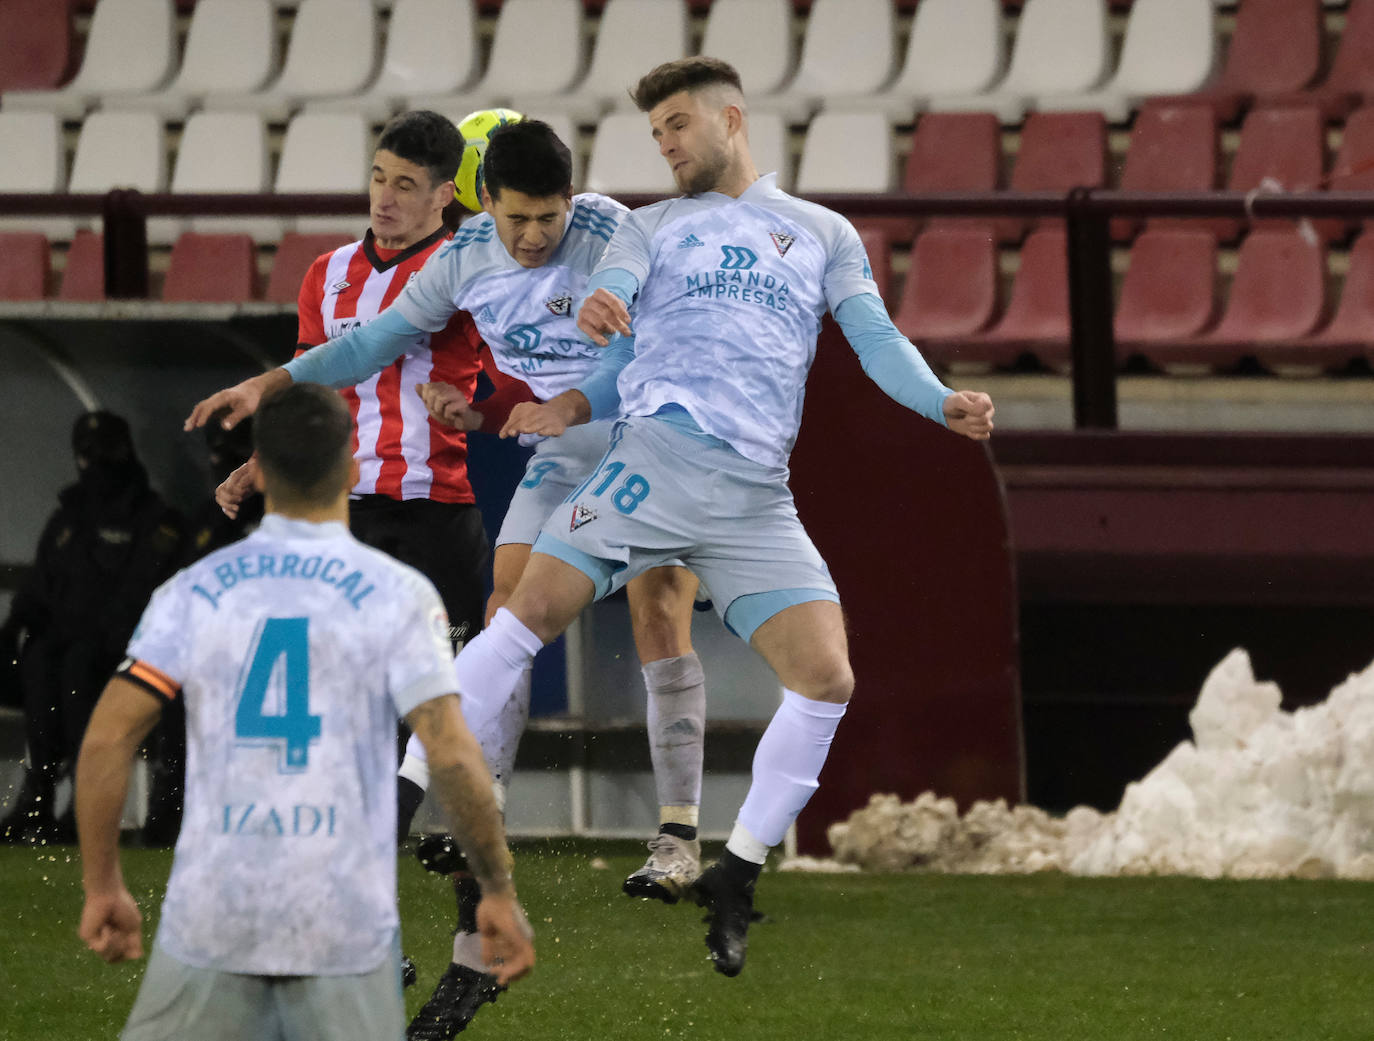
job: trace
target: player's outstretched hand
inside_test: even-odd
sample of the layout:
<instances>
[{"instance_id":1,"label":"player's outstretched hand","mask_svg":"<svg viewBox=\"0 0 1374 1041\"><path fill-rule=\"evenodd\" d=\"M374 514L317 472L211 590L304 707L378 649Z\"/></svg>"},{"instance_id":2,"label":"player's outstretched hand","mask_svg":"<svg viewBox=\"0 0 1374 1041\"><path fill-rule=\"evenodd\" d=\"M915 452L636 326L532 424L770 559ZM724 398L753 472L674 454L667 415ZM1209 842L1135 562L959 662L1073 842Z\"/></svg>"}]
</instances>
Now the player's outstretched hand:
<instances>
[{"instance_id":1,"label":"player's outstretched hand","mask_svg":"<svg viewBox=\"0 0 1374 1041\"><path fill-rule=\"evenodd\" d=\"M597 345L604 347L609 345L609 337L616 332L626 336L632 335L629 312L623 300L606 289L598 289L585 299L577 317L577 327Z\"/></svg>"},{"instance_id":2,"label":"player's outstretched hand","mask_svg":"<svg viewBox=\"0 0 1374 1041\"><path fill-rule=\"evenodd\" d=\"M989 438L994 426L993 421L994 407L990 397L983 392L957 391L944 398L943 411L947 425L950 430L975 440L985 440Z\"/></svg>"},{"instance_id":3,"label":"player's outstretched hand","mask_svg":"<svg viewBox=\"0 0 1374 1041\"><path fill-rule=\"evenodd\" d=\"M415 388L430 414L436 421L460 430L468 431L477 430L482 424L484 416L472 407L468 399L458 388L443 382L430 382L422 384L417 384Z\"/></svg>"},{"instance_id":4,"label":"player's outstretched hand","mask_svg":"<svg viewBox=\"0 0 1374 1041\"><path fill-rule=\"evenodd\" d=\"M237 518L241 503L250 495L256 491L255 480L258 470L257 458L255 453L243 464L232 472L215 490L215 501L225 515L231 519Z\"/></svg>"},{"instance_id":5,"label":"player's outstretched hand","mask_svg":"<svg viewBox=\"0 0 1374 1041\"><path fill-rule=\"evenodd\" d=\"M506 985L528 974L534 965L533 931L523 910L513 895L484 895L478 906L476 915L478 930L482 938L482 957L490 973L495 976L500 984Z\"/></svg>"},{"instance_id":6,"label":"player's outstretched hand","mask_svg":"<svg viewBox=\"0 0 1374 1041\"><path fill-rule=\"evenodd\" d=\"M184 430L188 432L203 426L222 410L226 410L220 422L225 431L232 429L240 422L254 413L265 394L291 382L291 376L283 369L275 369L244 381L232 387L220 391L197 403L184 423Z\"/></svg>"},{"instance_id":7,"label":"player's outstretched hand","mask_svg":"<svg viewBox=\"0 0 1374 1041\"><path fill-rule=\"evenodd\" d=\"M78 932L81 938L92 951L109 963L141 958L143 953L140 912L133 898L125 887L106 893L87 893Z\"/></svg>"}]
</instances>

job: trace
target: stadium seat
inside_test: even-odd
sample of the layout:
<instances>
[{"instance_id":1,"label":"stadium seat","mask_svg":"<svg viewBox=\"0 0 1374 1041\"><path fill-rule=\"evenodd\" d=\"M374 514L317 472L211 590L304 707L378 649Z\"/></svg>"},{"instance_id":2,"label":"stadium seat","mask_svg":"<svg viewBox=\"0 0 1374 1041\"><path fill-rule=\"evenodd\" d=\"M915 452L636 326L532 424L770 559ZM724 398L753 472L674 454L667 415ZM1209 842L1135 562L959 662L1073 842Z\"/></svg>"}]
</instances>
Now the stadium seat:
<instances>
[{"instance_id":1,"label":"stadium seat","mask_svg":"<svg viewBox=\"0 0 1374 1041\"><path fill-rule=\"evenodd\" d=\"M261 117L253 112L203 111L192 114L183 128L170 185L171 193L263 193L271 190L267 133ZM183 229L204 233L246 233L261 241L275 240L281 233L281 221L271 217L232 217L196 216L186 222L173 218L155 218L148 221L149 243L166 244L175 241Z\"/></svg>"},{"instance_id":2,"label":"stadium seat","mask_svg":"<svg viewBox=\"0 0 1374 1041\"><path fill-rule=\"evenodd\" d=\"M365 118L359 113L307 112L296 115L288 125L283 141L274 190L279 193L351 193L366 191L372 159L372 137ZM367 227L366 209L354 214L343 214L336 216L291 218L287 220L287 230L342 233L358 239Z\"/></svg>"},{"instance_id":3,"label":"stadium seat","mask_svg":"<svg viewBox=\"0 0 1374 1041\"><path fill-rule=\"evenodd\" d=\"M600 115L613 109L625 109L633 106L627 91L644 72L664 62L682 57L689 53L690 41L688 14L683 0L607 0L598 27L589 69L582 81L563 94L536 95L527 86L517 90L510 104L524 113L560 112L568 114L580 125L595 123Z\"/></svg>"},{"instance_id":4,"label":"stadium seat","mask_svg":"<svg viewBox=\"0 0 1374 1041\"><path fill-rule=\"evenodd\" d=\"M0 5L0 93L16 90L55 90L66 80L75 59L75 38L70 11L66 4L49 0L8 0Z\"/></svg>"},{"instance_id":5,"label":"stadium seat","mask_svg":"<svg viewBox=\"0 0 1374 1041\"><path fill-rule=\"evenodd\" d=\"M931 96L980 94L989 88L1002 70L1004 51L1002 39L1002 12L999 0L925 0L916 8L901 73L889 87L871 94L829 97L823 102L825 108L850 108L882 111L895 122L906 123L925 106Z\"/></svg>"},{"instance_id":6,"label":"stadium seat","mask_svg":"<svg viewBox=\"0 0 1374 1041\"><path fill-rule=\"evenodd\" d=\"M1368 98L1374 97L1374 0L1350 0L1337 49L1324 80L1310 89L1304 96L1320 106L1328 119L1340 119Z\"/></svg>"},{"instance_id":7,"label":"stadium seat","mask_svg":"<svg viewBox=\"0 0 1374 1041\"><path fill-rule=\"evenodd\" d=\"M1301 90L1313 81L1320 67L1323 35L1321 0L1247 0L1237 8L1235 26L1221 73L1215 82L1191 98L1214 105L1222 122L1232 122L1242 109L1258 99L1289 94Z\"/></svg>"},{"instance_id":8,"label":"stadium seat","mask_svg":"<svg viewBox=\"0 0 1374 1041\"><path fill-rule=\"evenodd\" d=\"M674 194L676 190L671 172L652 137L646 116L639 112L613 112L603 117L598 125L590 156L585 183L586 190L612 194L619 192L636 192Z\"/></svg>"},{"instance_id":9,"label":"stadium seat","mask_svg":"<svg viewBox=\"0 0 1374 1041\"><path fill-rule=\"evenodd\" d=\"M1344 124L1340 147L1328 178L1327 187L1333 191L1374 191L1374 106L1357 109L1349 115ZM1371 220L1356 221L1350 222L1357 226L1373 224Z\"/></svg>"},{"instance_id":10,"label":"stadium seat","mask_svg":"<svg viewBox=\"0 0 1374 1041\"><path fill-rule=\"evenodd\" d=\"M799 194L822 192L864 192L883 193L892 191L895 182L891 128L887 118L878 112L859 112L827 111L816 115L809 123L800 161L796 187Z\"/></svg>"},{"instance_id":11,"label":"stadium seat","mask_svg":"<svg viewBox=\"0 0 1374 1041\"><path fill-rule=\"evenodd\" d=\"M103 235L88 229L81 229L76 232L67 251L57 299L64 301L100 301L105 299Z\"/></svg>"},{"instance_id":12,"label":"stadium seat","mask_svg":"<svg viewBox=\"0 0 1374 1041\"><path fill-rule=\"evenodd\" d=\"M867 256L873 280L889 311L893 304L892 292L891 247L881 232L859 228L859 235Z\"/></svg>"},{"instance_id":13,"label":"stadium seat","mask_svg":"<svg viewBox=\"0 0 1374 1041\"><path fill-rule=\"evenodd\" d=\"M1198 336L1212 323L1215 309L1217 242L1212 233L1198 228L1152 227L1141 233L1133 244L1114 319L1117 356L1124 359L1145 346L1162 341L1185 340Z\"/></svg>"},{"instance_id":14,"label":"stadium seat","mask_svg":"<svg viewBox=\"0 0 1374 1041\"><path fill-rule=\"evenodd\" d=\"M790 77L793 69L792 23L793 11L791 0L714 0L707 16L701 53L725 60L739 71L744 89L751 101L779 91Z\"/></svg>"},{"instance_id":15,"label":"stadium seat","mask_svg":"<svg viewBox=\"0 0 1374 1041\"><path fill-rule=\"evenodd\" d=\"M1026 0L1019 22L1007 75L985 93L931 97L929 107L935 111L995 111L1004 124L1021 123L1032 100L1040 96L1086 92L1098 85L1108 73L1110 51L1105 0Z\"/></svg>"},{"instance_id":16,"label":"stadium seat","mask_svg":"<svg viewBox=\"0 0 1374 1041\"><path fill-rule=\"evenodd\" d=\"M309 100L360 94L372 79L377 60L377 13L370 0L301 0L294 19L283 68L276 80L261 90L249 93L217 93L205 99L206 108L250 109L262 113L270 122L282 122Z\"/></svg>"},{"instance_id":17,"label":"stadium seat","mask_svg":"<svg viewBox=\"0 0 1374 1041\"><path fill-rule=\"evenodd\" d=\"M37 109L55 112L65 119L78 120L104 97L126 93L145 93L163 85L172 74L176 53L175 13L170 0L102 0L92 15L81 66L73 80L64 87L49 91L7 91L2 99L5 110Z\"/></svg>"},{"instance_id":18,"label":"stadium seat","mask_svg":"<svg viewBox=\"0 0 1374 1041\"><path fill-rule=\"evenodd\" d=\"M996 116L990 113L946 113L928 112L918 118L902 177L902 190L914 194L948 192L993 192L999 188L1001 168L1001 129ZM909 239L921 222L919 218L901 218L907 225L905 238ZM949 221L966 226L969 221L959 218L933 218L929 226L941 225Z\"/></svg>"},{"instance_id":19,"label":"stadium seat","mask_svg":"<svg viewBox=\"0 0 1374 1041\"><path fill-rule=\"evenodd\" d=\"M1118 188L1128 191L1209 191L1217 187L1218 165L1218 141L1215 111L1210 106L1172 103L1166 100L1148 104L1137 115L1132 129ZM1139 228L1138 218L1123 217L1112 220L1112 237L1119 241L1131 238ZM1154 218L1151 226L1172 223L1171 218Z\"/></svg>"},{"instance_id":20,"label":"stadium seat","mask_svg":"<svg viewBox=\"0 0 1374 1041\"><path fill-rule=\"evenodd\" d=\"M199 0L191 19L181 66L174 80L162 91L112 96L104 100L103 107L138 108L156 111L171 121L180 121L209 95L246 93L262 88L276 69L278 54L275 10L270 0Z\"/></svg>"},{"instance_id":21,"label":"stadium seat","mask_svg":"<svg viewBox=\"0 0 1374 1041\"><path fill-rule=\"evenodd\" d=\"M777 172L777 185L784 190L792 190L794 183L788 129L779 113L773 112L751 112L749 118L749 140L751 155L760 174ZM647 117L641 116L644 127L648 126Z\"/></svg>"},{"instance_id":22,"label":"stadium seat","mask_svg":"<svg viewBox=\"0 0 1374 1041\"><path fill-rule=\"evenodd\" d=\"M915 341L929 362L944 362L959 360L959 341L979 333L990 324L996 311L998 294L998 262L996 245L987 227L942 225L930 227L915 240L894 321L902 333Z\"/></svg>"},{"instance_id":23,"label":"stadium seat","mask_svg":"<svg viewBox=\"0 0 1374 1041\"><path fill-rule=\"evenodd\" d=\"M1323 368L1340 367L1362 356L1374 362L1374 235L1366 232L1354 241L1348 255L1348 267L1342 285L1338 304L1330 322L1310 335L1286 342L1265 343L1257 352L1260 362L1273 367L1312 366Z\"/></svg>"},{"instance_id":24,"label":"stadium seat","mask_svg":"<svg viewBox=\"0 0 1374 1041\"><path fill-rule=\"evenodd\" d=\"M466 91L440 94L426 93L410 95L405 106L462 114L489 107L510 105L515 95L555 96L569 89L578 79L583 67L581 39L582 7L579 0L503 0L497 20L487 67L481 79ZM537 108L526 114L543 118L548 114Z\"/></svg>"},{"instance_id":25,"label":"stadium seat","mask_svg":"<svg viewBox=\"0 0 1374 1041\"><path fill-rule=\"evenodd\" d=\"M1291 107L1251 109L1243 121L1239 145L1233 160L1227 185L1230 190L1245 192L1273 189L1287 191L1314 190L1322 184L1325 167L1325 127L1320 109L1313 104ZM1208 223L1223 241L1235 240L1242 226L1238 221L1219 219ZM1339 228L1338 222L1322 222L1323 237L1331 237Z\"/></svg>"},{"instance_id":26,"label":"stadium seat","mask_svg":"<svg viewBox=\"0 0 1374 1041\"><path fill-rule=\"evenodd\" d=\"M51 271L50 247L46 236L39 232L0 232L0 301L26 301L41 300L45 295Z\"/></svg>"},{"instance_id":27,"label":"stadium seat","mask_svg":"<svg viewBox=\"0 0 1374 1041\"><path fill-rule=\"evenodd\" d=\"M751 108L779 111L789 123L804 123L824 100L846 108L841 100L878 93L894 74L896 26L890 0L814 0L808 17L796 76L783 92L751 101Z\"/></svg>"},{"instance_id":28,"label":"stadium seat","mask_svg":"<svg viewBox=\"0 0 1374 1041\"><path fill-rule=\"evenodd\" d=\"M1326 260L1323 244L1292 228L1260 227L1250 232L1240 246L1235 274L1222 318L1213 330L1195 339L1156 342L1143 351L1151 360L1166 366L1181 364L1228 368L1248 356L1260 356L1263 345L1292 341L1308 336L1317 328L1324 317Z\"/></svg>"},{"instance_id":29,"label":"stadium seat","mask_svg":"<svg viewBox=\"0 0 1374 1041\"><path fill-rule=\"evenodd\" d=\"M395 0L388 26L386 48L379 76L361 95L311 101L306 106L312 109L341 108L363 112L374 123L382 123L402 107L407 96L425 93L440 95L458 92L467 87L479 72L478 36L472 0Z\"/></svg>"},{"instance_id":30,"label":"stadium seat","mask_svg":"<svg viewBox=\"0 0 1374 1041\"><path fill-rule=\"evenodd\" d=\"M162 301L203 302L245 302L253 299L256 276L256 254L252 238L245 234L204 234L186 231L177 240L173 247L162 291Z\"/></svg>"},{"instance_id":31,"label":"stadium seat","mask_svg":"<svg viewBox=\"0 0 1374 1041\"><path fill-rule=\"evenodd\" d=\"M134 188L146 193L163 192L167 187L167 160L162 119L156 113L133 111L101 111L89 114L82 125L76 148L68 190L73 193L104 193L116 188ZM80 225L98 224L99 218L81 218Z\"/></svg>"},{"instance_id":32,"label":"stadium seat","mask_svg":"<svg viewBox=\"0 0 1374 1041\"><path fill-rule=\"evenodd\" d=\"M1010 189L1016 191L1067 191L1076 187L1100 187L1105 184L1107 135L1104 117L1098 112L1030 113L1023 126L1020 146L1010 178ZM1025 220L1009 217L997 221L998 238L1005 241L1017 239L1025 228Z\"/></svg>"},{"instance_id":33,"label":"stadium seat","mask_svg":"<svg viewBox=\"0 0 1374 1041\"><path fill-rule=\"evenodd\" d=\"M0 193L60 193L66 185L65 154L61 121L55 113L28 111L0 111L0 154L6 158L0 165ZM69 239L76 227L71 218L0 216L0 229L41 231L52 239Z\"/></svg>"},{"instance_id":34,"label":"stadium seat","mask_svg":"<svg viewBox=\"0 0 1374 1041\"><path fill-rule=\"evenodd\" d=\"M314 260L320 256L354 240L355 236L343 234L305 234L297 232L287 232L282 237L276 249L264 295L265 302L293 305L297 302L302 281Z\"/></svg>"},{"instance_id":35,"label":"stadium seat","mask_svg":"<svg viewBox=\"0 0 1374 1041\"><path fill-rule=\"evenodd\" d=\"M1200 90L1212 75L1216 48L1215 17L1212 0L1136 0L1130 9L1117 70L1110 80L1099 89L1083 93L1041 95L1035 99L1034 106L1041 111L1099 110L1114 124L1126 123L1145 97L1186 94Z\"/></svg>"}]
</instances>

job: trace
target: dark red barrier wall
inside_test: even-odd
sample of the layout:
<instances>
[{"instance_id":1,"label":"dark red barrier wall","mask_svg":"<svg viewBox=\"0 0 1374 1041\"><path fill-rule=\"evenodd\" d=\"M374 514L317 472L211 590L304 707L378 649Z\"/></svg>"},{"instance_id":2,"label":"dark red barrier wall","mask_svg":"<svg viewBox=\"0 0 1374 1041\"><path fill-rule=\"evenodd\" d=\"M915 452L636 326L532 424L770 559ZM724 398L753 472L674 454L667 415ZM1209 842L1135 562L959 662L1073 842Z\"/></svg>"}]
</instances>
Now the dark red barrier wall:
<instances>
[{"instance_id":1,"label":"dark red barrier wall","mask_svg":"<svg viewBox=\"0 0 1374 1041\"><path fill-rule=\"evenodd\" d=\"M890 401L865 375L839 331L827 320L809 383L802 432L792 459L793 485L800 516L833 572L848 619L851 656L857 681L855 697L839 730L818 790L798 823L799 846L805 853L826 854L825 828L866 803L872 792L893 792L907 800L928 789L956 798L963 809L975 799L1024 797L1024 768L1019 711L1016 633L1017 603L1004 499L986 447L953 435Z\"/></svg>"}]
</instances>

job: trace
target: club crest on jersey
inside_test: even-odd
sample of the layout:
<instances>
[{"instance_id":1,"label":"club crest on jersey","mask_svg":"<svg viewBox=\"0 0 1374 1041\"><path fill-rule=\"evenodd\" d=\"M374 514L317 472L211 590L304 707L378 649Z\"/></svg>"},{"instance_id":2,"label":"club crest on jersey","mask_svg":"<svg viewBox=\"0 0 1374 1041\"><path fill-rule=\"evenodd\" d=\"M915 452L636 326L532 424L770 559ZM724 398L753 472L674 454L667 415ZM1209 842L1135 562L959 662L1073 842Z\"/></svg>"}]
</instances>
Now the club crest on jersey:
<instances>
[{"instance_id":1,"label":"club crest on jersey","mask_svg":"<svg viewBox=\"0 0 1374 1041\"><path fill-rule=\"evenodd\" d=\"M350 283L346 280L342 280L330 286L330 292L335 294L340 293L350 287Z\"/></svg>"},{"instance_id":2,"label":"club crest on jersey","mask_svg":"<svg viewBox=\"0 0 1374 1041\"><path fill-rule=\"evenodd\" d=\"M795 241L795 236L781 232L771 232L770 236L780 256L785 256L788 251Z\"/></svg>"},{"instance_id":3,"label":"club crest on jersey","mask_svg":"<svg viewBox=\"0 0 1374 1041\"><path fill-rule=\"evenodd\" d=\"M544 305L553 315L561 317L567 316L571 312L572 296L565 292L559 295L545 301Z\"/></svg>"},{"instance_id":4,"label":"club crest on jersey","mask_svg":"<svg viewBox=\"0 0 1374 1041\"><path fill-rule=\"evenodd\" d=\"M680 241L677 246L678 249L683 249L695 247L704 247L705 243L693 234L689 234Z\"/></svg>"},{"instance_id":5,"label":"club crest on jersey","mask_svg":"<svg viewBox=\"0 0 1374 1041\"><path fill-rule=\"evenodd\" d=\"M582 504L575 504L572 514L569 531L571 532L596 519L597 515L595 510Z\"/></svg>"}]
</instances>

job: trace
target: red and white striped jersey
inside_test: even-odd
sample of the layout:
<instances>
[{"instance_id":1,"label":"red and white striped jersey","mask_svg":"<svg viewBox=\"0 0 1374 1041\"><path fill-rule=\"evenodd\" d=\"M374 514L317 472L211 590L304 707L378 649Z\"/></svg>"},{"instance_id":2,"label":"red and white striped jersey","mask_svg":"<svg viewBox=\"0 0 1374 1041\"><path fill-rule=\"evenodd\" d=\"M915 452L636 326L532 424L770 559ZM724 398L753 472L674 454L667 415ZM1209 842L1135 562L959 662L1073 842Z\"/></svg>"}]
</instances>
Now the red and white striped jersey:
<instances>
[{"instance_id":1,"label":"red and white striped jersey","mask_svg":"<svg viewBox=\"0 0 1374 1041\"><path fill-rule=\"evenodd\" d=\"M419 334L407 352L372 378L342 391L356 423L355 453L361 471L354 495L381 494L397 500L423 498L450 503L472 503L474 499L466 468L466 433L432 421L414 388L419 382L440 381L452 384L472 399L482 361L483 342L468 313L460 311L439 332ZM362 239L320 256L309 269L298 296L299 353L371 321L388 306L450 234L444 228L401 251L379 249L370 229Z\"/></svg>"}]
</instances>

